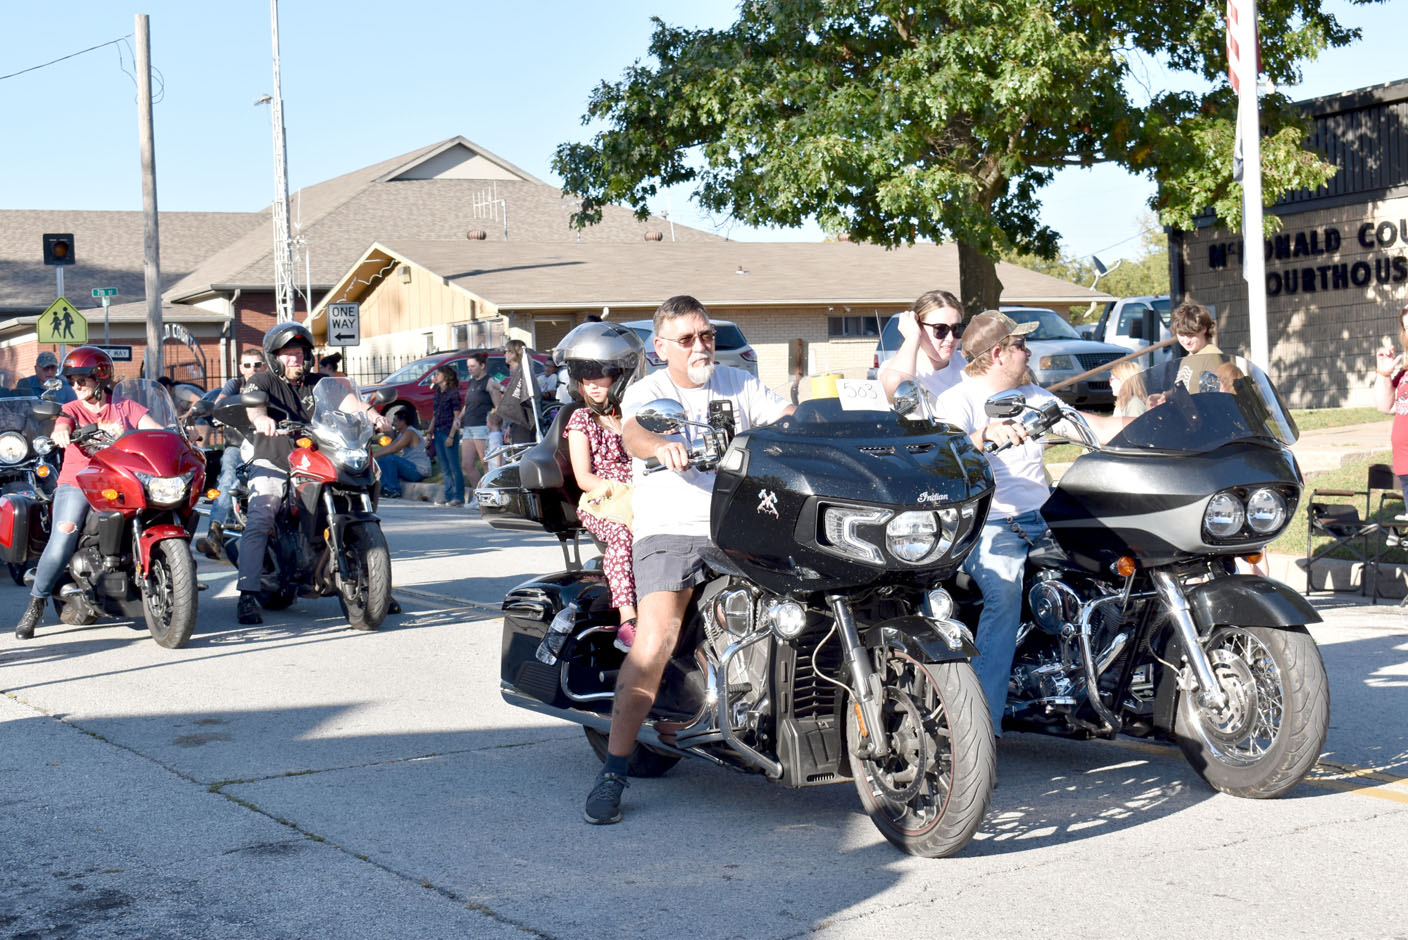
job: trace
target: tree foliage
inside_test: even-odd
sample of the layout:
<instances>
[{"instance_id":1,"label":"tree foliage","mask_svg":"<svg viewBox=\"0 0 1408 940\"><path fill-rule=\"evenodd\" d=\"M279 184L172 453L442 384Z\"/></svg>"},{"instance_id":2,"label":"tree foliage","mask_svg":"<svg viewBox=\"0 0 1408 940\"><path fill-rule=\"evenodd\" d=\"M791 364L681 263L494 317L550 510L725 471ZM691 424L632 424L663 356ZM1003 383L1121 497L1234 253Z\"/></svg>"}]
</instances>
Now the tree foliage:
<instances>
[{"instance_id":1,"label":"tree foliage","mask_svg":"<svg viewBox=\"0 0 1408 940\"><path fill-rule=\"evenodd\" d=\"M797 226L813 214L827 232L890 246L925 240L959 242L960 256L993 258L1012 252L1056 258L1059 235L1040 221L1039 191L1061 167L1113 162L1158 181L1161 221L1186 227L1209 205L1231 226L1239 225L1240 188L1229 172L1236 101L1226 82L1222 3L1164 4L1121 0L744 0L736 23L724 30L681 30L656 19L647 63L635 62L618 82L603 82L591 95L583 123L605 122L590 142L561 144L553 161L568 193L582 198L577 224L597 222L606 203L626 203L643 216L659 188L690 183L701 206L751 225ZM1301 63L1324 47L1344 45L1358 36L1320 8L1322 0L1261 0L1262 68L1278 86L1298 81ZM1327 178L1327 165L1301 149L1305 134L1300 117L1284 98L1272 95L1264 108L1263 168L1268 202L1291 189L1316 187ZM1156 90L1141 96L1131 63L1152 58L1213 83L1207 94ZM965 302L994 306L1000 286L989 262L983 284Z\"/></svg>"}]
</instances>

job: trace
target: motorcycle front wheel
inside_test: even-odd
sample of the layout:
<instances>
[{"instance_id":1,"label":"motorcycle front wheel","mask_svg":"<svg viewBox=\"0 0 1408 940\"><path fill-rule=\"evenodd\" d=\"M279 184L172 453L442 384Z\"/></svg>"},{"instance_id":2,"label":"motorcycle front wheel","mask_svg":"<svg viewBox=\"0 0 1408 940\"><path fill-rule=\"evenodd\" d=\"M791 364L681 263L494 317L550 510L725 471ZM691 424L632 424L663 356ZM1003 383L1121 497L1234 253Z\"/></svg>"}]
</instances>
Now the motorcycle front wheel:
<instances>
[{"instance_id":1,"label":"motorcycle front wheel","mask_svg":"<svg viewBox=\"0 0 1408 940\"><path fill-rule=\"evenodd\" d=\"M1220 711L1200 706L1195 691L1180 694L1174 731L1184 755L1202 778L1217 790L1240 797L1266 799L1281 796L1298 784L1319 758L1328 730L1329 704L1328 680L1318 648L1304 627L1279 628L1220 626L1212 632L1205 649L1227 703Z\"/></svg>"},{"instance_id":2,"label":"motorcycle front wheel","mask_svg":"<svg viewBox=\"0 0 1408 940\"><path fill-rule=\"evenodd\" d=\"M336 579L340 603L350 626L354 629L370 631L376 629L385 618L391 599L391 575L389 549L379 526L371 523L349 527L342 550L349 576L345 581L340 576Z\"/></svg>"},{"instance_id":3,"label":"motorcycle front wheel","mask_svg":"<svg viewBox=\"0 0 1408 940\"><path fill-rule=\"evenodd\" d=\"M184 646L193 634L197 611L197 591L194 562L185 540L170 538L159 541L152 547L148 580L143 586L143 608L148 629L154 640L164 648L175 649Z\"/></svg>"},{"instance_id":4,"label":"motorcycle front wheel","mask_svg":"<svg viewBox=\"0 0 1408 940\"><path fill-rule=\"evenodd\" d=\"M885 736L890 754L876 760L857 756L861 738L854 703L848 710L847 739L856 787L867 815L888 841L909 854L934 858L950 856L963 848L977 831L989 807L995 775L995 749L990 715L976 674L968 663L923 663L892 649L884 660L875 664L883 682L882 727L869 732Z\"/></svg>"}]
</instances>

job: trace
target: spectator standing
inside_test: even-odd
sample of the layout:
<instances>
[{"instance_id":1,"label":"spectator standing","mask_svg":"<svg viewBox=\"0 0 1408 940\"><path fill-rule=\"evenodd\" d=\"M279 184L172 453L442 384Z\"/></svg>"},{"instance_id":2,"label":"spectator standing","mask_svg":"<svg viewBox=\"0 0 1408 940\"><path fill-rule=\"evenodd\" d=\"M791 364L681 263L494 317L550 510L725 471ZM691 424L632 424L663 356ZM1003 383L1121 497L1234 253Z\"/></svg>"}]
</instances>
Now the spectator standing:
<instances>
[{"instance_id":1,"label":"spectator standing","mask_svg":"<svg viewBox=\"0 0 1408 940\"><path fill-rule=\"evenodd\" d=\"M529 358L525 344L520 339L507 341L504 356L510 370L504 391L494 412L503 420L505 441L510 444L533 443L536 439L536 423L532 415L533 397L529 384Z\"/></svg>"},{"instance_id":2,"label":"spectator standing","mask_svg":"<svg viewBox=\"0 0 1408 940\"><path fill-rule=\"evenodd\" d=\"M1376 405L1381 412L1394 415L1391 432L1392 466L1408 505L1408 383L1405 379L1405 357L1408 353L1408 303L1401 308L1399 323L1400 328L1399 341L1402 352L1395 353L1392 342L1386 337L1377 354L1377 374L1375 386ZM1408 513L1399 515L1395 521L1408 521Z\"/></svg>"},{"instance_id":3,"label":"spectator standing","mask_svg":"<svg viewBox=\"0 0 1408 940\"><path fill-rule=\"evenodd\" d=\"M458 386L458 377L453 367L441 365L431 374L434 388L432 438L437 462L440 466L443 480L443 499L435 503L440 506L463 504L465 484L461 463L457 417L463 406L463 399Z\"/></svg>"},{"instance_id":4,"label":"spectator standing","mask_svg":"<svg viewBox=\"0 0 1408 940\"><path fill-rule=\"evenodd\" d=\"M486 457L489 434L488 421L489 413L498 403L499 387L487 370L487 353L475 352L467 358L468 379L462 384L463 406L456 417L455 426L462 434L462 460L467 493L472 493L487 465L482 463Z\"/></svg>"}]
</instances>

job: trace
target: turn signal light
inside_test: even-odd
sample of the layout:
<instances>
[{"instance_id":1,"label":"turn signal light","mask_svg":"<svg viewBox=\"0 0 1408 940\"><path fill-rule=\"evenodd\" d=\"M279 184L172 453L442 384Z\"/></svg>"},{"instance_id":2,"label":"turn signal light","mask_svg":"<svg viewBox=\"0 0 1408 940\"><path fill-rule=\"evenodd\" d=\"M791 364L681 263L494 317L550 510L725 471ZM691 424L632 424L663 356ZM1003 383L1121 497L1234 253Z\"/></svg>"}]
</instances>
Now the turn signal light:
<instances>
[{"instance_id":1,"label":"turn signal light","mask_svg":"<svg viewBox=\"0 0 1408 940\"><path fill-rule=\"evenodd\" d=\"M210 500L216 500L221 495L221 491L215 488L211 488L204 493L205 497Z\"/></svg>"},{"instance_id":2,"label":"turn signal light","mask_svg":"<svg viewBox=\"0 0 1408 940\"><path fill-rule=\"evenodd\" d=\"M50 475L51 469L47 464L41 464L35 470L36 475L41 478L45 478Z\"/></svg>"},{"instance_id":3,"label":"turn signal light","mask_svg":"<svg viewBox=\"0 0 1408 940\"><path fill-rule=\"evenodd\" d=\"M295 443L298 448L310 448L313 446L313 442L311 438L304 436L296 439Z\"/></svg>"},{"instance_id":4,"label":"turn signal light","mask_svg":"<svg viewBox=\"0 0 1408 940\"><path fill-rule=\"evenodd\" d=\"M116 489L110 488L101 491L101 495L105 500L112 501L117 500L120 494Z\"/></svg>"},{"instance_id":5,"label":"turn signal light","mask_svg":"<svg viewBox=\"0 0 1408 940\"><path fill-rule=\"evenodd\" d=\"M1256 552L1242 556L1244 561L1253 566L1260 564L1264 558L1264 552Z\"/></svg>"},{"instance_id":6,"label":"turn signal light","mask_svg":"<svg viewBox=\"0 0 1408 940\"><path fill-rule=\"evenodd\" d=\"M379 446L386 446L390 444L392 440L390 436L386 435L382 435L378 438L377 442Z\"/></svg>"},{"instance_id":7,"label":"turn signal light","mask_svg":"<svg viewBox=\"0 0 1408 940\"><path fill-rule=\"evenodd\" d=\"M1134 558L1129 556L1122 556L1115 562L1115 570L1118 575L1122 577L1129 577L1136 571L1137 566Z\"/></svg>"}]
</instances>

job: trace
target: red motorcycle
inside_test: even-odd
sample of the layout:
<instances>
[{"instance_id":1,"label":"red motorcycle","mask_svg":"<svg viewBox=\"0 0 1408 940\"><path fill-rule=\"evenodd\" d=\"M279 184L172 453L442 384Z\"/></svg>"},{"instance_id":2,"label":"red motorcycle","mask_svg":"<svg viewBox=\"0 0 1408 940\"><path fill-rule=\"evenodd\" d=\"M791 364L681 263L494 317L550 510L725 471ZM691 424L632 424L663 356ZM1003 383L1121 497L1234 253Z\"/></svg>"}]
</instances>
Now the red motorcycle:
<instances>
[{"instance_id":1,"label":"red motorcycle","mask_svg":"<svg viewBox=\"0 0 1408 940\"><path fill-rule=\"evenodd\" d=\"M162 429L131 430L116 436L94 424L75 428L69 445L81 448L92 460L75 480L91 506L76 550L54 595L62 622L75 625L91 624L104 614L123 617L143 616L152 636L163 648L179 648L189 640L196 622L198 585L189 544L198 519L195 507L204 487L205 461L200 450L186 437L171 399L163 386L145 379L119 381L112 393L114 402L127 398L142 406Z\"/></svg>"}]
</instances>

